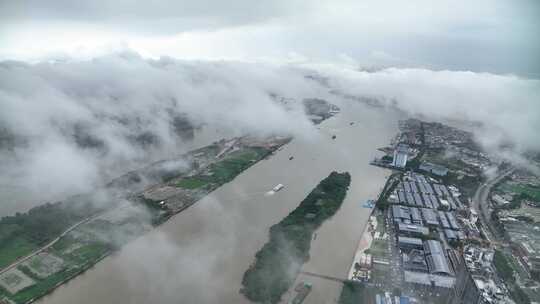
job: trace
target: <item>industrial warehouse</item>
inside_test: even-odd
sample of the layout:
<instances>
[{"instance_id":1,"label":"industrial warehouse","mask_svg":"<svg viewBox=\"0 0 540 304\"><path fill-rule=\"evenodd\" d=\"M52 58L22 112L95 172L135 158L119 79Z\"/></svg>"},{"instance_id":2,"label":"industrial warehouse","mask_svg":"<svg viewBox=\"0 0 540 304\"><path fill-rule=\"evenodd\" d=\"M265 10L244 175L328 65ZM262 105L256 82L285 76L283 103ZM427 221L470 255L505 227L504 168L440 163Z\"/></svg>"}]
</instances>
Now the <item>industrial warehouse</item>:
<instances>
[{"instance_id":1,"label":"industrial warehouse","mask_svg":"<svg viewBox=\"0 0 540 304\"><path fill-rule=\"evenodd\" d=\"M379 210L374 210L369 227L373 237L367 247L364 263L358 269L358 276L349 278L370 282L385 291L374 298L377 303L393 304L402 303L404 299L408 303L478 304L497 303L509 303L510 288L516 289L515 284L508 289L495 266L493 250L489 245L491 240L473 202L483 198L474 197L461 178L474 176L469 165L456 166L435 155L443 155L445 150L459 151L459 161L489 164L483 153L472 153L461 145L470 141L470 134L447 126L410 119L399 123L401 132L394 138L389 147L379 148L387 155L370 163L374 165L392 169L392 173L379 199ZM496 193L493 201L507 207L509 202L501 203ZM463 155L465 151L474 158L470 159ZM505 224L514 222L505 218ZM506 194L505 200L511 198Z\"/></svg>"}]
</instances>

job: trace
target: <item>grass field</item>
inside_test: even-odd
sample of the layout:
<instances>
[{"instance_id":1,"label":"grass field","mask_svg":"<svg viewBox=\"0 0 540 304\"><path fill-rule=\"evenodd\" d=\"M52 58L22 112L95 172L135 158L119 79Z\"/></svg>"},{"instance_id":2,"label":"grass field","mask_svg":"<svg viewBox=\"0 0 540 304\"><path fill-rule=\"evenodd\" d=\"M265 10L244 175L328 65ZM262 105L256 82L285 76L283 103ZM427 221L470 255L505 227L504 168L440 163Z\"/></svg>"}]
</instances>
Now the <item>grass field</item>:
<instances>
[{"instance_id":1,"label":"grass field","mask_svg":"<svg viewBox=\"0 0 540 304\"><path fill-rule=\"evenodd\" d=\"M73 246L73 245L78 243L78 241L74 238L68 234L55 243L52 247L55 251L61 252L67 250Z\"/></svg>"},{"instance_id":2,"label":"grass field","mask_svg":"<svg viewBox=\"0 0 540 304\"><path fill-rule=\"evenodd\" d=\"M38 247L33 244L22 238L16 238L2 244L1 243L0 256L0 269L8 265L17 259L17 258L25 256L30 253Z\"/></svg>"},{"instance_id":3,"label":"grass field","mask_svg":"<svg viewBox=\"0 0 540 304\"><path fill-rule=\"evenodd\" d=\"M108 248L106 245L99 243L92 243L90 244L86 244L70 253L69 256L71 258L79 264L93 263L95 261L110 250Z\"/></svg>"},{"instance_id":4,"label":"grass field","mask_svg":"<svg viewBox=\"0 0 540 304\"><path fill-rule=\"evenodd\" d=\"M382 235L386 232L385 222L385 218L383 214L379 214L376 216L377 220L377 227L376 231L380 233L382 237Z\"/></svg>"},{"instance_id":5,"label":"grass field","mask_svg":"<svg viewBox=\"0 0 540 304\"><path fill-rule=\"evenodd\" d=\"M223 160L212 165L211 164L212 179L219 183L223 183L227 182L231 180L241 172L247 168L262 156L258 151L260 150L250 149L250 150L234 152L232 153Z\"/></svg>"},{"instance_id":6,"label":"grass field","mask_svg":"<svg viewBox=\"0 0 540 304\"><path fill-rule=\"evenodd\" d=\"M387 258L388 256L387 242L382 240L373 240L372 244L371 242L371 246L368 250L368 253L372 255L375 258Z\"/></svg>"},{"instance_id":7,"label":"grass field","mask_svg":"<svg viewBox=\"0 0 540 304\"><path fill-rule=\"evenodd\" d=\"M176 186L179 187L187 189L196 189L204 186L208 184L210 182L209 181L201 179L201 178L194 177L191 177L183 179L176 183Z\"/></svg>"},{"instance_id":8,"label":"grass field","mask_svg":"<svg viewBox=\"0 0 540 304\"><path fill-rule=\"evenodd\" d=\"M347 304L364 303L366 296L366 289L363 285L350 283L344 283L342 289L338 303L341 304Z\"/></svg>"},{"instance_id":9,"label":"grass field","mask_svg":"<svg viewBox=\"0 0 540 304\"><path fill-rule=\"evenodd\" d=\"M454 157L446 157L443 152L439 152L429 151L428 152L424 154L423 159L425 161L446 166L450 169L457 170L467 166L461 159Z\"/></svg>"},{"instance_id":10,"label":"grass field","mask_svg":"<svg viewBox=\"0 0 540 304\"><path fill-rule=\"evenodd\" d=\"M525 185L517 184L505 183L500 186L500 188L505 191L508 191L520 194L523 193L528 195L535 200L540 202L540 188L533 187Z\"/></svg>"},{"instance_id":11,"label":"grass field","mask_svg":"<svg viewBox=\"0 0 540 304\"><path fill-rule=\"evenodd\" d=\"M514 256L505 252L504 251L504 256L505 256L509 266L513 269L513 271L519 275L520 277L524 279L528 277L528 276L524 269L517 263L519 263Z\"/></svg>"},{"instance_id":12,"label":"grass field","mask_svg":"<svg viewBox=\"0 0 540 304\"><path fill-rule=\"evenodd\" d=\"M379 288L373 287L366 288L364 285L360 284L348 283L344 283L342 289L339 299L337 303L340 304L360 304L358 303L367 304L375 304L375 298L376 294L384 293Z\"/></svg>"},{"instance_id":13,"label":"grass field","mask_svg":"<svg viewBox=\"0 0 540 304\"><path fill-rule=\"evenodd\" d=\"M259 160L269 152L265 149L261 148L247 148L240 151L234 152L228 155L223 159L209 166L210 175L199 175L183 179L177 182L175 186L187 189L197 189L211 184L215 187L221 185L230 181L243 171Z\"/></svg>"},{"instance_id":14,"label":"grass field","mask_svg":"<svg viewBox=\"0 0 540 304\"><path fill-rule=\"evenodd\" d=\"M494 260L494 264L496 269L499 274L500 277L506 281L511 282L515 282L514 274L514 270L510 264L506 256L503 252L499 250L495 250Z\"/></svg>"}]
</instances>

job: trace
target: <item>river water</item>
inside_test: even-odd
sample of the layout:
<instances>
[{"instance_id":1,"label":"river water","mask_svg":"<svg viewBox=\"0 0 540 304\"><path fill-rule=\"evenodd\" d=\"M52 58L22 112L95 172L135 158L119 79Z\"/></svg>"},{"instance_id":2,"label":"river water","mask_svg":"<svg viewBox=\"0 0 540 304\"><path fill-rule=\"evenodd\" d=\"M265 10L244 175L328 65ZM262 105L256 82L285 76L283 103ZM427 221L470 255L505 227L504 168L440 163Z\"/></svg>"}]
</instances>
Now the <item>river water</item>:
<instances>
[{"instance_id":1,"label":"river water","mask_svg":"<svg viewBox=\"0 0 540 304\"><path fill-rule=\"evenodd\" d=\"M49 304L140 303L248 303L240 293L242 275L254 258L254 254L267 241L268 229L292 211L317 183L334 170L351 172L351 186L343 205L333 218L325 222L318 230L316 239L312 241L309 263L305 264L303 270L342 278L346 277L362 231L370 211L362 207L365 201L376 196L390 172L367 164L378 153L376 149L387 144L396 132L399 114L391 110L372 108L358 103L339 105L343 112L321 124L316 136L295 139L271 157L256 164L233 180L153 231L131 243L115 254L106 258L90 270L62 286L38 302ZM335 303L341 288L340 283L301 276L315 286L304 303ZM278 183L284 184L285 188L271 196L264 194ZM285 294L285 301L291 295Z\"/></svg>"}]
</instances>

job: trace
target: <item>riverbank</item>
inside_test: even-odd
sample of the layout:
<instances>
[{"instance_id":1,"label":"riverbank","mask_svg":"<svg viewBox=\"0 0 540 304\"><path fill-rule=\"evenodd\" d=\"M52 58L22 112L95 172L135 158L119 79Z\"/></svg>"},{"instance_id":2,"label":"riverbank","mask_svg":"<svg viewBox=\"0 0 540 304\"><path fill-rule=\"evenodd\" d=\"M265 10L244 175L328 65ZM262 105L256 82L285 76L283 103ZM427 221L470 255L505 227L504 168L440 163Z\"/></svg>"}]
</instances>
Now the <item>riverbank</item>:
<instances>
[{"instance_id":1,"label":"riverbank","mask_svg":"<svg viewBox=\"0 0 540 304\"><path fill-rule=\"evenodd\" d=\"M140 206L127 204L122 208L113 207L99 210L99 216L91 216L91 221L83 220L81 224L69 228L51 243L42 248L35 250L33 254L20 259L20 263L3 271L0 275L0 300L9 301L16 303L30 303L43 296L85 271L127 243L151 230L152 226L160 225L232 179L288 142L291 138L281 137L274 137L262 140L245 137L228 141L224 140L191 152L181 157L183 162L190 165L175 173L165 170L161 162L138 171L131 172L123 177L114 180L110 185L116 187L122 186L128 189L139 189L142 182L150 176L157 180L166 181L134 194L127 195L131 201L140 202ZM61 205L46 206L47 209L55 210L56 214L45 219L52 221L66 211ZM15 256L4 249L0 254L7 256ZM4 218L3 220L12 222L19 219ZM31 212L31 216L41 216Z\"/></svg>"},{"instance_id":2,"label":"riverbank","mask_svg":"<svg viewBox=\"0 0 540 304\"><path fill-rule=\"evenodd\" d=\"M378 222L376 217L374 214L375 209L373 209L371 213L368 221L363 231L359 242L358 247L354 255L353 259L347 278L352 281L358 281L360 282L369 280L370 276L367 265L371 263L371 254L365 252L370 248L373 240L373 233L377 230Z\"/></svg>"},{"instance_id":3,"label":"riverbank","mask_svg":"<svg viewBox=\"0 0 540 304\"><path fill-rule=\"evenodd\" d=\"M33 217L41 217L42 210L55 212L43 220L30 219L26 222L35 222L39 224L21 228L36 232L37 237L20 238L21 231L13 228L12 223L21 218L9 217L0 219L0 226L10 226L0 233L0 267L5 264L9 267L0 274L0 300L17 299L16 303L28 303L48 293L58 286L74 277L73 273L85 267L71 254L95 246L108 248L102 253L106 256L147 232L153 227L160 225L191 206L256 163L269 156L293 138L289 137L270 136L262 139L246 136L227 140L223 139L201 148L189 152L175 159L157 162L143 168L129 172L113 180L102 191L114 201L96 207L94 194L86 194L74 196L63 202L36 207L28 212ZM305 100L304 104L306 115L319 117L312 122L318 124L340 112L338 107L323 100ZM48 278L33 276L36 271L28 264L43 264L38 253L49 251L45 254L63 266L55 267L46 274L55 280L52 284ZM88 225L71 234L64 251L51 246L69 232L66 227L93 217L100 214L96 225ZM139 204L139 210L133 210L126 216L114 211L125 199ZM65 212L74 202L84 207L84 210L73 215ZM84 265L97 263L101 258L84 258ZM39 226L46 226L45 233L39 230ZM22 266L27 273L18 271Z\"/></svg>"},{"instance_id":4,"label":"riverbank","mask_svg":"<svg viewBox=\"0 0 540 304\"><path fill-rule=\"evenodd\" d=\"M250 302L238 293L243 275L256 253L268 241L268 229L296 208L311 190L332 171L351 172L351 187L339 211L317 230L317 236L311 243L310 258L301 270L345 278L358 242L359 233L365 224L370 210L358 203L378 195L388 173L368 164L376 148L385 144L395 133L397 119L393 119L392 113L368 108L362 105L340 105L341 114L324 122L313 138L298 137L264 161L255 164L232 181L224 185L149 233L125 246L117 253L106 258L84 274L75 278L38 303L57 304L125 303L142 304L156 302L168 304L178 303L178 295L182 295L182 303L213 303L244 304ZM303 302L307 304L332 302L340 295L341 283L313 278L300 274L299 280L310 282L314 287ZM273 195L266 194L271 188L280 183L286 187ZM334 141L331 137L334 133L338 136Z\"/></svg>"}]
</instances>

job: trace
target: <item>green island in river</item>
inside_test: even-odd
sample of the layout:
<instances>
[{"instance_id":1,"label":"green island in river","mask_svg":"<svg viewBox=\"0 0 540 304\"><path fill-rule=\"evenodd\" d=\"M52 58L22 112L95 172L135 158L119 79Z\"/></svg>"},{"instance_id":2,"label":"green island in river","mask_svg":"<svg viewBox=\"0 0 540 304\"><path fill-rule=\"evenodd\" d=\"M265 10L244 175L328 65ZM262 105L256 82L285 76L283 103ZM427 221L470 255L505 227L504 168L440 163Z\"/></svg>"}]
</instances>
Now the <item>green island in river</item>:
<instances>
[{"instance_id":1,"label":"green island in river","mask_svg":"<svg viewBox=\"0 0 540 304\"><path fill-rule=\"evenodd\" d=\"M245 297L254 302L263 303L278 303L283 295L292 285L302 266L309 258L309 253L313 234L323 222L334 215L340 207L347 193L351 178L349 173L332 172L329 176L322 180L307 196L298 207L277 224L273 225L270 229L268 242L256 253L254 262L244 274L242 282L243 287L240 291Z\"/></svg>"}]
</instances>

